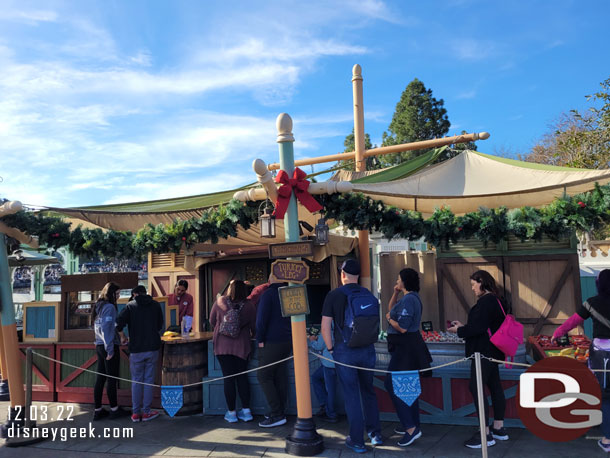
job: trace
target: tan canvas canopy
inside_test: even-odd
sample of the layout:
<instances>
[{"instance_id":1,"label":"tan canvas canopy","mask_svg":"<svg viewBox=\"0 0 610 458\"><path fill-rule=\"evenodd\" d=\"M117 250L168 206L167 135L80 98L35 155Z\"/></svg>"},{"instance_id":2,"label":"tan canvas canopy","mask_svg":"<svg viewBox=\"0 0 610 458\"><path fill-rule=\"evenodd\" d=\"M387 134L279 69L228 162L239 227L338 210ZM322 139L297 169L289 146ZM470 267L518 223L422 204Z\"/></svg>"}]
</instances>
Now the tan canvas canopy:
<instances>
[{"instance_id":1,"label":"tan canvas canopy","mask_svg":"<svg viewBox=\"0 0 610 458\"><path fill-rule=\"evenodd\" d=\"M426 168L405 178L389 182L365 184L354 182L354 191L363 193L373 198L403 209L416 210L430 215L435 209L444 205L449 206L456 215L479 210L481 206L491 208L502 206L513 208L525 206L539 207L550 203L555 199L565 194L571 195L590 190L594 187L594 183L605 184L610 182L610 170L588 170L544 165L496 157L472 151L467 151L452 159Z\"/></svg>"}]
</instances>

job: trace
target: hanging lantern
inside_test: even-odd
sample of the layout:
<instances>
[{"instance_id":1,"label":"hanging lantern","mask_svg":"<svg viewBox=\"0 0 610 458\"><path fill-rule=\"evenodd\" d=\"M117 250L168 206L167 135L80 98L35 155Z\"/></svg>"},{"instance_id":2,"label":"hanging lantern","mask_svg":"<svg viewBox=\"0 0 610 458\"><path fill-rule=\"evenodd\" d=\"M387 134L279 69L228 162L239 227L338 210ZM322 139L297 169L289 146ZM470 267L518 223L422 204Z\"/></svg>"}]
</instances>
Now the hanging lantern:
<instances>
[{"instance_id":1,"label":"hanging lantern","mask_svg":"<svg viewBox=\"0 0 610 458\"><path fill-rule=\"evenodd\" d=\"M329 240L329 227L326 223L325 218L320 218L318 222L315 227L315 239L314 241L316 245L326 245Z\"/></svg>"},{"instance_id":2,"label":"hanging lantern","mask_svg":"<svg viewBox=\"0 0 610 458\"><path fill-rule=\"evenodd\" d=\"M266 238L276 238L275 223L275 216L272 215L273 211L273 208L267 205L268 201L264 203L265 206L261 213L260 211L258 221L259 221L260 233L261 237Z\"/></svg>"}]
</instances>

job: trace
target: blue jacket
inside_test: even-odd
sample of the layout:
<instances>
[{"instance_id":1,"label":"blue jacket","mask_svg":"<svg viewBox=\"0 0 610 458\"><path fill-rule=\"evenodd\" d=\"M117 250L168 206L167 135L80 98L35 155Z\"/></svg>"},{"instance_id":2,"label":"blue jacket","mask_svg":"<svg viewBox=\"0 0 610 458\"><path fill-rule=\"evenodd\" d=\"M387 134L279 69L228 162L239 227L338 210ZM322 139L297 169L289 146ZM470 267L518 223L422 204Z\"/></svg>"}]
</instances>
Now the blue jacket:
<instances>
[{"instance_id":1,"label":"blue jacket","mask_svg":"<svg viewBox=\"0 0 610 458\"><path fill-rule=\"evenodd\" d=\"M286 284L280 283L276 283L271 285L262 295L257 308L256 327L256 338L259 343L287 343L292 341L291 332L291 321L289 317L284 318L281 313L281 307L279 297L278 289Z\"/></svg>"},{"instance_id":2,"label":"blue jacket","mask_svg":"<svg viewBox=\"0 0 610 458\"><path fill-rule=\"evenodd\" d=\"M308 341L310 346L315 352L319 353L323 356L332 360L333 358L332 354L328 350L324 341L320 333L315 341ZM321 358L319 358L322 365L331 368L335 369L335 364L331 362ZM333 338L333 345L334 343L334 336ZM334 332L331 334L334 335Z\"/></svg>"},{"instance_id":3,"label":"blue jacket","mask_svg":"<svg viewBox=\"0 0 610 458\"><path fill-rule=\"evenodd\" d=\"M95 345L103 345L107 354L111 356L114 354L114 345L120 345L119 337L116 328L117 311L115 306L110 303L96 303L97 314L94 322L95 338Z\"/></svg>"}]
</instances>

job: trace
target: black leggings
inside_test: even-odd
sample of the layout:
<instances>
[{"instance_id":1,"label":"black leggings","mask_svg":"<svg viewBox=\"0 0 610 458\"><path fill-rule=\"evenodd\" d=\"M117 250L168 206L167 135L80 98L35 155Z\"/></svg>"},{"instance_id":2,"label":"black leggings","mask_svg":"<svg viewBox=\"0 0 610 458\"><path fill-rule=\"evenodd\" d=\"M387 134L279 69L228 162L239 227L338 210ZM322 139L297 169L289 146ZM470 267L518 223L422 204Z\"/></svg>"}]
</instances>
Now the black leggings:
<instances>
[{"instance_id":1,"label":"black leggings","mask_svg":"<svg viewBox=\"0 0 610 458\"><path fill-rule=\"evenodd\" d=\"M108 378L105 375L109 375L118 377L119 373L120 358L119 347L115 345L113 356L110 360L106 360L107 354L103 345L96 345L96 350L98 361L97 368L97 372L104 375L96 375L96 380L94 388L94 400L95 408L98 409L102 407L102 401L104 384L107 382L107 387L106 389L109 401L110 407L114 408L118 405L117 400L117 380L113 378Z\"/></svg>"},{"instance_id":2,"label":"black leggings","mask_svg":"<svg viewBox=\"0 0 610 458\"><path fill-rule=\"evenodd\" d=\"M506 402L503 389L501 384L498 364L485 359L481 359L481 366L483 389L486 385L490 392L494 414L494 421L504 420ZM469 386L477 412L479 412L476 376L475 361L473 360L471 364L470 382ZM483 397L483 406L485 410L485 415L486 425L489 425L489 408L486 394L484 392Z\"/></svg>"},{"instance_id":3,"label":"black leggings","mask_svg":"<svg viewBox=\"0 0 610 458\"><path fill-rule=\"evenodd\" d=\"M237 376L224 379L224 390L228 411L235 411L236 407L236 385L241 400L242 408L249 408L250 400L250 392L247 374ZM233 355L217 355L218 360L222 370L223 376L226 376L246 371L248 361L237 356Z\"/></svg>"}]
</instances>

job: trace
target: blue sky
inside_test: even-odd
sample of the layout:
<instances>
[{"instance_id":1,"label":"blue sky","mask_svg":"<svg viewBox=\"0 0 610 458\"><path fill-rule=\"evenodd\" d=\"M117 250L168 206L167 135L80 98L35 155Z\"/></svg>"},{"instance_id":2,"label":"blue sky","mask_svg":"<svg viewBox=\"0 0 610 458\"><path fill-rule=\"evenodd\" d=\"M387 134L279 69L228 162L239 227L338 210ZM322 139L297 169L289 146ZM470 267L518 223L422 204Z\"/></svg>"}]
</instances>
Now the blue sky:
<instances>
[{"instance_id":1,"label":"blue sky","mask_svg":"<svg viewBox=\"0 0 610 458\"><path fill-rule=\"evenodd\" d=\"M610 75L610 51L607 27L610 5L607 1L530 1L496 2L469 0L425 1L210 1L0 1L0 196L33 205L76 206L167 198L225 190L253 181L252 159L277 162L275 118L284 111L293 117L296 158L342 152L344 139L353 127L351 69L356 62L363 67L365 128L378 145L404 88L415 76L443 100L452 126L449 133L489 131L492 138L479 144L479 150L492 154L524 154L562 112L589 107L585 99Z\"/></svg>"}]
</instances>

